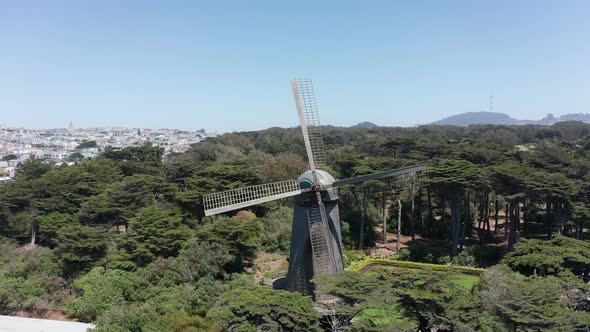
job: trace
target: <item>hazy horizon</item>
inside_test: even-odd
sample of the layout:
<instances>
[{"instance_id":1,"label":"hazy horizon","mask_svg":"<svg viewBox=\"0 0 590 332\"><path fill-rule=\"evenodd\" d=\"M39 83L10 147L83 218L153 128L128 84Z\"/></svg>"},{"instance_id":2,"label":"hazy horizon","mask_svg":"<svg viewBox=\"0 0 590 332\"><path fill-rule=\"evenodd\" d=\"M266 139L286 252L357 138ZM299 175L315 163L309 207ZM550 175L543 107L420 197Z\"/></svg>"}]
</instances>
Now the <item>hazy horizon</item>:
<instances>
[{"instance_id":1,"label":"hazy horizon","mask_svg":"<svg viewBox=\"0 0 590 332\"><path fill-rule=\"evenodd\" d=\"M272 127L295 127L298 123L289 83L293 77L311 77L314 81L322 124L349 126L365 121L385 126L411 127L465 112L488 111L490 93L495 96L494 111L519 119L539 119L548 114L590 113L590 44L590 1L571 1L565 5L550 1L473 1L444 2L394 3L383 1L369 4L338 2L283 4L268 2L218 4L186 1L173 1L159 4L104 1L99 3L26 1L0 4L0 38L3 50L0 54L0 123L12 127L43 128L64 128L72 120L77 128L106 127L204 129L210 132L257 130Z\"/></svg>"},{"instance_id":2,"label":"hazy horizon","mask_svg":"<svg viewBox=\"0 0 590 332\"><path fill-rule=\"evenodd\" d=\"M209 130L206 128L193 128L171 127L144 127L128 125L109 125L99 126L77 127L74 122L74 129L81 129L104 128L146 129L153 130L163 129L172 130L198 131L203 129L208 133L217 133L221 134L231 132L258 131L273 128L282 128L286 129L291 128L296 128L300 125L296 124L291 126L271 126L263 128L244 130L227 130L223 131ZM372 123L380 127L396 127L407 128L416 127L424 125L438 125L433 123L439 120L442 120L455 115L460 115L468 113L478 113L476 112L466 112L455 114L427 123L423 123L406 126L389 126L381 124L377 122L369 121L362 121L354 124L346 125L335 125L328 123L321 124L324 126L345 127L343 128L351 127L368 122ZM18 128L38 130L49 130L66 129L70 126L68 122L68 126L58 127L37 127L15 126L0 124L0 128L4 126L11 128ZM540 120L549 114L547 114L540 118L532 119L520 119L512 117L510 114L506 114L507 115L516 120L527 121L525 120L535 121ZM556 119L563 115L570 115L575 113L569 113L560 115L552 114ZM576 113L579 114L585 114L590 115L590 113ZM500 113L504 114L506 113L498 112L492 112L495 113ZM489 111L479 111L484 113Z\"/></svg>"}]
</instances>

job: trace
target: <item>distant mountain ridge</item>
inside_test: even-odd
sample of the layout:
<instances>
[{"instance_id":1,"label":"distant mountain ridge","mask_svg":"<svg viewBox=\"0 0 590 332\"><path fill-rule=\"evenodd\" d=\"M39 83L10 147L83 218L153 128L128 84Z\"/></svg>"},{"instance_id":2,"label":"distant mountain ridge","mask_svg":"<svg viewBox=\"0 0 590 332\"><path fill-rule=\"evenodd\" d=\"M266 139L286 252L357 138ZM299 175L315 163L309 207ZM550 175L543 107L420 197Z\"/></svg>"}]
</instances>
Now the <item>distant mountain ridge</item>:
<instances>
[{"instance_id":1,"label":"distant mountain ridge","mask_svg":"<svg viewBox=\"0 0 590 332\"><path fill-rule=\"evenodd\" d=\"M590 113L576 113L563 115L559 117L556 117L552 114L548 114L543 118L539 120L520 120L512 117L507 114L498 112L491 112L484 111L480 112L467 112L453 115L431 123L431 125L441 125L458 126L483 125L487 124L492 125L524 125L528 124L547 125L552 125L559 122L572 121L576 121L590 124ZM367 121L348 127L351 128L359 128L372 129L381 127L383 126Z\"/></svg>"},{"instance_id":2,"label":"distant mountain ridge","mask_svg":"<svg viewBox=\"0 0 590 332\"><path fill-rule=\"evenodd\" d=\"M586 123L590 123L590 114L586 113L567 114L559 117L556 117L551 114L549 114L541 120L521 120L513 118L504 113L492 112L467 112L447 117L432 123L433 125L439 125L467 126L477 124L510 125L523 125L528 124L551 125L558 122L571 121L577 121Z\"/></svg>"}]
</instances>

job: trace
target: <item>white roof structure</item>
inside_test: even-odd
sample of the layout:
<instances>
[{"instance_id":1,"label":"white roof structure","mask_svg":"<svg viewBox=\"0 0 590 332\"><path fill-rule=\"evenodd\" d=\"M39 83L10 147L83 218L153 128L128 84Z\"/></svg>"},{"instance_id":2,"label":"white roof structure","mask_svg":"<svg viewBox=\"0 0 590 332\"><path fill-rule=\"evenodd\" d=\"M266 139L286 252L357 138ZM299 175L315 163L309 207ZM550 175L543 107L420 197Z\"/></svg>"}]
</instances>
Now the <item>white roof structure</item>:
<instances>
[{"instance_id":1,"label":"white roof structure","mask_svg":"<svg viewBox=\"0 0 590 332\"><path fill-rule=\"evenodd\" d=\"M0 332L86 332L87 330L96 327L92 324L75 322L66 321L50 320L29 318L9 316L4 316L0 315Z\"/></svg>"}]
</instances>

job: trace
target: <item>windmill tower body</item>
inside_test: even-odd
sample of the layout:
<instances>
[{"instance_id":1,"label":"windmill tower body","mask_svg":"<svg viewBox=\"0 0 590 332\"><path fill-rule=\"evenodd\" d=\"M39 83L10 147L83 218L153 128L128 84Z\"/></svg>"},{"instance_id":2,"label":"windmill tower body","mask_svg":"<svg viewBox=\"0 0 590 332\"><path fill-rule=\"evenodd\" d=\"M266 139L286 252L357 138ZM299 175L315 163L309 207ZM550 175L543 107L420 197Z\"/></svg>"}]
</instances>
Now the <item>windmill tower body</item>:
<instances>
[{"instance_id":1,"label":"windmill tower body","mask_svg":"<svg viewBox=\"0 0 590 332\"><path fill-rule=\"evenodd\" d=\"M343 270L343 263L340 219L337 190L332 188L322 192L321 197L326 213L326 225L317 214L319 209L314 192L305 193L295 196L289 263L289 268L287 276L287 290L296 291L308 295L314 295L313 286L310 282L315 274L339 272ZM313 188L313 175L311 171L307 171L298 178L297 182L302 189ZM317 170L316 175L322 185L330 185L335 181L328 172Z\"/></svg>"}]
</instances>

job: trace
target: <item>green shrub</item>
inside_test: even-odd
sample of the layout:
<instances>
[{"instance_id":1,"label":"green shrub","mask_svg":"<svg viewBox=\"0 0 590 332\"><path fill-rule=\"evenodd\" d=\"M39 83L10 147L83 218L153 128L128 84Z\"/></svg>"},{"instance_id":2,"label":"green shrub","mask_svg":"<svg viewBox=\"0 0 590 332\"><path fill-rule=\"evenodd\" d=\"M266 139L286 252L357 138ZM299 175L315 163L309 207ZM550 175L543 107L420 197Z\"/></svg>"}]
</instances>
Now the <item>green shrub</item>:
<instances>
[{"instance_id":1,"label":"green shrub","mask_svg":"<svg viewBox=\"0 0 590 332\"><path fill-rule=\"evenodd\" d=\"M320 319L319 313L314 309L310 298L294 292L274 290L268 287L245 287L231 290L221 295L213 308L207 313L207 317L220 326L225 331L321 331L319 323Z\"/></svg>"},{"instance_id":2,"label":"green shrub","mask_svg":"<svg viewBox=\"0 0 590 332\"><path fill-rule=\"evenodd\" d=\"M470 266L468 267L475 266L476 264L476 260L475 256L467 249L460 252L455 256L451 258L451 263L455 265L466 266ZM442 263L440 259L438 263Z\"/></svg>"},{"instance_id":3,"label":"green shrub","mask_svg":"<svg viewBox=\"0 0 590 332\"><path fill-rule=\"evenodd\" d=\"M344 257L344 268L348 267L352 264L365 260L367 256L363 251L357 250L345 250L343 255Z\"/></svg>"},{"instance_id":4,"label":"green shrub","mask_svg":"<svg viewBox=\"0 0 590 332\"><path fill-rule=\"evenodd\" d=\"M68 308L74 316L86 321L90 321L95 319L103 313L117 306L124 306L136 300L138 290L144 286L136 275L130 272L119 270L106 270L102 267L97 267L73 283L76 290L80 295L72 300L68 303Z\"/></svg>"}]
</instances>

